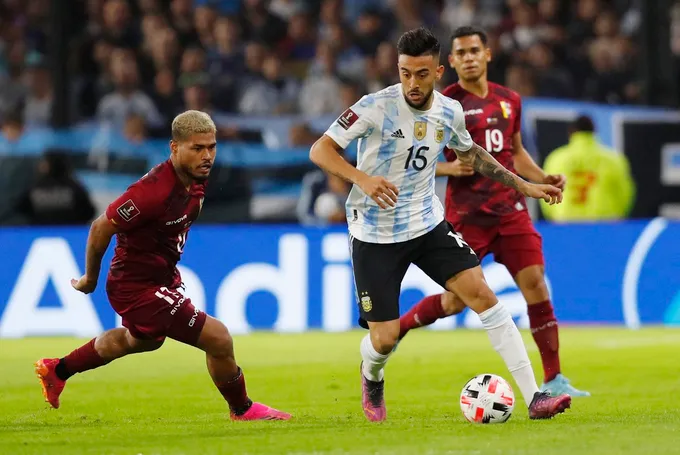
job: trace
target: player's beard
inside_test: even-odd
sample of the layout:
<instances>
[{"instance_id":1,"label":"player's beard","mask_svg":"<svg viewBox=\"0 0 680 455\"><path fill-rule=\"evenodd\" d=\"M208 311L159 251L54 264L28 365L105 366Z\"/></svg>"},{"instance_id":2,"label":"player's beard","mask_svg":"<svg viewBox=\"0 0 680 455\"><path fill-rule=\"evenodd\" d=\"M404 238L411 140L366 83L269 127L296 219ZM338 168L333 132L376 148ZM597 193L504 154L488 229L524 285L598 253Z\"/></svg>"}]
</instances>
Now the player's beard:
<instances>
[{"instance_id":1,"label":"player's beard","mask_svg":"<svg viewBox=\"0 0 680 455\"><path fill-rule=\"evenodd\" d=\"M186 167L182 170L184 170L185 174L191 178L193 180L200 183L208 180L210 173L206 174L200 174L198 173L193 169Z\"/></svg>"},{"instance_id":2,"label":"player's beard","mask_svg":"<svg viewBox=\"0 0 680 455\"><path fill-rule=\"evenodd\" d=\"M433 94L434 90L433 88L428 94L424 95L422 100L419 104L415 104L408 98L407 94L404 94L404 98L407 103L410 106L415 109L419 110L428 103Z\"/></svg>"}]
</instances>

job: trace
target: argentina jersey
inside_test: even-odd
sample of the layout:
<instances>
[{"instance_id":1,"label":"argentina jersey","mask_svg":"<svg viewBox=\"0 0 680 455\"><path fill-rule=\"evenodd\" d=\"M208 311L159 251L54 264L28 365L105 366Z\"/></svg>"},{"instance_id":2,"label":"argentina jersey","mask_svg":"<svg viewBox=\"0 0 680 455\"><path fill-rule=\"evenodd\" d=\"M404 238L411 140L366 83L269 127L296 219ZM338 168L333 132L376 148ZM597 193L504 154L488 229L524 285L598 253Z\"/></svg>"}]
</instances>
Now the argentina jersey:
<instances>
[{"instance_id":1,"label":"argentina jersey","mask_svg":"<svg viewBox=\"0 0 680 455\"><path fill-rule=\"evenodd\" d=\"M346 212L349 230L352 236L361 241L371 243L395 243L407 241L423 235L435 228L444 218L444 210L435 193L435 173L437 160L446 146L458 150L468 150L472 145L472 140L465 127L463 110L459 102L445 97L435 90L431 108L426 111L417 110L409 106L403 95L400 83L364 97L344 112L325 133L344 149L355 139L359 139L358 147L357 168L369 175L384 177L399 189L396 206L382 209L355 184L352 188L346 203Z\"/></svg>"}]
</instances>

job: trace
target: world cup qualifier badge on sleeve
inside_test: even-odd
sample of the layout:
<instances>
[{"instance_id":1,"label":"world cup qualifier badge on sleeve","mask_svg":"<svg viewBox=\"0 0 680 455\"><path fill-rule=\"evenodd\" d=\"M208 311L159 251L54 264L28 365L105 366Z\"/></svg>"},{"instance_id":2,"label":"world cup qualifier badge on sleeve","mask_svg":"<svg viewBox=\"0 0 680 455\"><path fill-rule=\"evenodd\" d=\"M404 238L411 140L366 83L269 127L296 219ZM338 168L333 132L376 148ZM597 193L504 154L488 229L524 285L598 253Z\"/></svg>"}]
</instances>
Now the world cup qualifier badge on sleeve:
<instances>
[{"instance_id":1,"label":"world cup qualifier badge on sleeve","mask_svg":"<svg viewBox=\"0 0 680 455\"><path fill-rule=\"evenodd\" d=\"M349 108L338 118L337 122L343 129L348 130L359 118L357 114L350 108Z\"/></svg>"},{"instance_id":2,"label":"world cup qualifier badge on sleeve","mask_svg":"<svg viewBox=\"0 0 680 455\"><path fill-rule=\"evenodd\" d=\"M131 199L129 199L116 209L118 213L124 221L128 222L140 214L139 210Z\"/></svg>"}]
</instances>

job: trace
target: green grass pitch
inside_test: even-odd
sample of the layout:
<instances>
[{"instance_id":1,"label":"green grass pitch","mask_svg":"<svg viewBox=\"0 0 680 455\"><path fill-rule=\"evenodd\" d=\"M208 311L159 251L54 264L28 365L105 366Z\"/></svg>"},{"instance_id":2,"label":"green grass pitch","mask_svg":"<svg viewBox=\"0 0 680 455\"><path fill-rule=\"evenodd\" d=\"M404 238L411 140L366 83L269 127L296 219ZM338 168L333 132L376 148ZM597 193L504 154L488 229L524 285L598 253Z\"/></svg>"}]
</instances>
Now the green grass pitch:
<instances>
[{"instance_id":1,"label":"green grass pitch","mask_svg":"<svg viewBox=\"0 0 680 455\"><path fill-rule=\"evenodd\" d=\"M387 367L386 382L387 422L378 425L365 422L360 405L359 360L358 345L363 333L280 335L265 332L236 338L237 359L244 369L251 397L294 414L292 422L230 422L225 404L208 377L201 352L172 341L154 353L139 354L72 378L62 395L62 409L52 411L44 401L31 363L40 357L60 357L85 340L58 338L0 340L0 454L145 454L451 454L580 454L680 454L680 330L653 328L636 331L608 328L564 328L561 333L563 371L579 386L592 392L592 398L575 399L570 410L550 421L530 421L520 396L512 418L503 425L474 425L464 420L457 399L463 384L475 374L490 372L511 378L483 331L413 332L401 345ZM540 383L540 359L529 333L523 333Z\"/></svg>"}]
</instances>

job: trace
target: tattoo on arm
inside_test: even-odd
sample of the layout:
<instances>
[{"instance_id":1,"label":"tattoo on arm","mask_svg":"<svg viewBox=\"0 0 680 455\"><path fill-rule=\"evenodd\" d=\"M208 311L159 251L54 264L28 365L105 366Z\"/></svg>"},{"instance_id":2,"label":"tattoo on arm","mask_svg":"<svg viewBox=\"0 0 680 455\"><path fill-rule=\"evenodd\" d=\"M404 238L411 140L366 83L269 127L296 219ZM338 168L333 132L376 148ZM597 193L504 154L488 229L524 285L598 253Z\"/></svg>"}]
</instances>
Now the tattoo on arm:
<instances>
[{"instance_id":1,"label":"tattoo on arm","mask_svg":"<svg viewBox=\"0 0 680 455\"><path fill-rule=\"evenodd\" d=\"M490 154L482 147L473 142L473 146L467 151L455 150L459 159L472 167L481 174L504 185L520 191L521 180L515 175L503 166Z\"/></svg>"}]
</instances>

